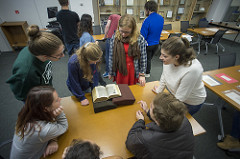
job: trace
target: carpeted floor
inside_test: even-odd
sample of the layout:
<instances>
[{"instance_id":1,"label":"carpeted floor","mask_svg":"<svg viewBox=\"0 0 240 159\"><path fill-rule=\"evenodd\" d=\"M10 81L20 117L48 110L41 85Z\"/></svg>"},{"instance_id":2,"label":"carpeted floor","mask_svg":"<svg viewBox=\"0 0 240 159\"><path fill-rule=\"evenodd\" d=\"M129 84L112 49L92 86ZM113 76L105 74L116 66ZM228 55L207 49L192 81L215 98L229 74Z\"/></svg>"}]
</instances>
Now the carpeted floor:
<instances>
[{"instance_id":1,"label":"carpeted floor","mask_svg":"<svg viewBox=\"0 0 240 159\"><path fill-rule=\"evenodd\" d=\"M16 100L9 87L5 82L11 74L12 65L18 54L17 52L9 52L7 53L0 53L0 109L1 107L0 116L0 155L7 159L9 156L10 149L11 147L11 143L5 145L1 147L1 143L8 140L12 138L14 131L15 124L17 117L17 115L21 108L23 103ZM219 149L216 145L218 141L217 136L220 133L217 112L216 106L210 106L204 105L198 113L194 115L194 118L206 129L207 133L195 137L195 150L194 155L196 159L227 159L240 158L240 153L234 153L228 154L224 151ZM53 68L54 76L53 85L56 89L60 97L71 96L71 94L68 89L66 85L67 73L67 67L68 57L66 56L59 61L53 63ZM202 49L201 54L197 57L202 64L205 71L216 69L218 68L218 57L215 53L216 48L213 46L209 47L209 51L208 55L204 55L204 46L200 49ZM151 77L147 79L147 82L159 80L162 70L162 63L159 59L160 52L155 54L155 55L152 61L152 66ZM237 58L236 65L240 65L240 45L227 40L222 40L221 43L225 47L226 53L231 52L237 52ZM225 110L223 112L223 118L225 133L230 133L231 129L231 125L233 109L232 107L227 105ZM212 103L216 100L217 96L208 90L207 89L208 95L206 102L212 102ZM112 83L108 79L104 79L108 83ZM104 63L101 71L104 72ZM223 53L220 50L219 53Z\"/></svg>"}]
</instances>

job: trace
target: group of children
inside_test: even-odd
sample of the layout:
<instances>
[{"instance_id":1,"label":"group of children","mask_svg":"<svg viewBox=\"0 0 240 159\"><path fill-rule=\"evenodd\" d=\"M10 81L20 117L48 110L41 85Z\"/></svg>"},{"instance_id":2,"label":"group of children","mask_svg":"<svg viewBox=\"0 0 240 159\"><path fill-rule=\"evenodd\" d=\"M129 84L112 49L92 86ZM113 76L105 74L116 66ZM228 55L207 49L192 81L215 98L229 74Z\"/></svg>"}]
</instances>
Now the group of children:
<instances>
[{"instance_id":1,"label":"group of children","mask_svg":"<svg viewBox=\"0 0 240 159\"><path fill-rule=\"evenodd\" d=\"M136 112L136 118L138 119L129 132L126 143L126 147L138 158L192 158L194 141L191 125L185 116L186 111L193 114L199 111L206 97L206 93L202 79L203 69L201 63L197 60L193 49L185 38L173 37L166 40L161 47L161 54L160 58L163 62L163 71L160 80L160 86L154 86L153 91L157 93L149 108L144 101L138 101L144 111L153 122L149 124L145 125L144 118L140 110ZM68 123L60 103L60 99L56 91L52 86L52 61L58 61L63 57L64 46L62 41L56 36L50 33L40 31L38 26L33 25L28 28L28 34L30 38L29 45L20 52L13 66L12 75L7 81L15 96L19 100L23 101L24 105L18 116L11 152L11 158L36 158L45 157L57 151L58 147L57 141L57 137L65 132L68 127ZM125 84L132 85L138 83L143 87L146 82L145 78L147 63L147 57L146 48L148 44L145 39L138 30L135 19L130 15L123 15L119 20L117 29L109 41L108 72L109 79L113 79L118 84ZM82 106L89 105L89 100L85 97L85 93L89 92L101 82L100 68L100 64L103 53L101 49L92 37L92 17L87 14L83 14L80 21L79 30L79 46L69 59L67 85L72 94L78 98ZM81 157L85 154L90 155L96 155L92 158L99 158L100 154L100 149L94 142L82 140L84 141L76 141L64 151L63 158L72 158L76 155ZM168 93L162 93L165 88L170 92ZM69 44L66 49L74 46Z\"/></svg>"}]
</instances>

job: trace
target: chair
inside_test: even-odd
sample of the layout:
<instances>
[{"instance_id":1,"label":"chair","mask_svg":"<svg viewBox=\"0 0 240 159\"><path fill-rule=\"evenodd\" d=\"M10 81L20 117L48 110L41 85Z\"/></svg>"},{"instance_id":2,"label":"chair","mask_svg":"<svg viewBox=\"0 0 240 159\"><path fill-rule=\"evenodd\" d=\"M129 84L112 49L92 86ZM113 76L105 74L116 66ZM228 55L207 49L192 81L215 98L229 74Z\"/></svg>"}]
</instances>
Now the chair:
<instances>
[{"instance_id":1,"label":"chair","mask_svg":"<svg viewBox=\"0 0 240 159\"><path fill-rule=\"evenodd\" d=\"M182 33L170 33L168 37L168 38L176 36L179 37L181 37Z\"/></svg>"},{"instance_id":2,"label":"chair","mask_svg":"<svg viewBox=\"0 0 240 159\"><path fill-rule=\"evenodd\" d=\"M236 54L235 52L233 53L228 53L218 54L219 60L219 65L218 67L219 69L222 68L233 66L235 65L236 59Z\"/></svg>"},{"instance_id":3,"label":"chair","mask_svg":"<svg viewBox=\"0 0 240 159\"><path fill-rule=\"evenodd\" d=\"M172 24L165 24L167 25L163 25L163 30L172 30Z\"/></svg>"},{"instance_id":4,"label":"chair","mask_svg":"<svg viewBox=\"0 0 240 159\"><path fill-rule=\"evenodd\" d=\"M208 21L199 21L198 26L200 28L205 28L209 26Z\"/></svg>"},{"instance_id":5,"label":"chair","mask_svg":"<svg viewBox=\"0 0 240 159\"><path fill-rule=\"evenodd\" d=\"M187 29L189 28L189 21L181 21L181 32L186 33L187 33Z\"/></svg>"},{"instance_id":6,"label":"chair","mask_svg":"<svg viewBox=\"0 0 240 159\"><path fill-rule=\"evenodd\" d=\"M224 53L225 49L219 42L220 40L227 30L218 30L214 35L211 39L211 37L209 38L203 38L202 40L205 42L206 50L205 54L209 53L208 52L208 44L215 44L217 48L217 54L218 52L218 44L224 49L222 50Z\"/></svg>"},{"instance_id":7,"label":"chair","mask_svg":"<svg viewBox=\"0 0 240 159\"><path fill-rule=\"evenodd\" d=\"M95 25L97 26L93 26L93 35L100 35L101 33L101 29L100 25Z\"/></svg>"}]
</instances>

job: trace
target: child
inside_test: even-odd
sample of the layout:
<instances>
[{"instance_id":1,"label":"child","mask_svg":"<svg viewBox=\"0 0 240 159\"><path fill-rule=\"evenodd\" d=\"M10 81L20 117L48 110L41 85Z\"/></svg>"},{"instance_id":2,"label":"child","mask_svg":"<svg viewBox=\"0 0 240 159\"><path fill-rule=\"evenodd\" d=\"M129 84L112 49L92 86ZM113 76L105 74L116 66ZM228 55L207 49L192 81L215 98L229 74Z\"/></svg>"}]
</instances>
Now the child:
<instances>
[{"instance_id":1,"label":"child","mask_svg":"<svg viewBox=\"0 0 240 159\"><path fill-rule=\"evenodd\" d=\"M52 154L58 150L58 144L56 138L62 134L66 131L68 127L68 123L64 113L63 114L63 109L60 103L61 99L58 95L54 88L50 86L38 86L31 89L28 94L25 104L18 115L16 126L16 131L14 135L12 146L11 150L10 159L18 159L37 158L41 158L41 156L45 157Z\"/></svg>"},{"instance_id":2,"label":"child","mask_svg":"<svg viewBox=\"0 0 240 159\"><path fill-rule=\"evenodd\" d=\"M164 93L158 93L151 104L149 109L145 101L141 101L139 102L142 108L153 121L145 126L144 117L140 110L136 112L136 118L138 119L133 126L129 132L126 143L126 146L130 152L132 152L137 158L150 159L148 158L157 159L165 159L169 158L180 159L193 159L194 143L194 138L191 125L186 117L184 116L187 110L185 105L170 94Z\"/></svg>"},{"instance_id":3,"label":"child","mask_svg":"<svg viewBox=\"0 0 240 159\"><path fill-rule=\"evenodd\" d=\"M64 152L62 156L62 159L100 159L100 157L102 154L101 150L100 152L100 147L95 143L91 141L85 140L78 140L74 139L69 147L65 148ZM122 157L116 156L111 156L107 157L102 159L122 159Z\"/></svg>"},{"instance_id":4,"label":"child","mask_svg":"<svg viewBox=\"0 0 240 159\"><path fill-rule=\"evenodd\" d=\"M67 85L72 94L78 98L83 106L88 105L89 105L89 100L85 97L85 93L90 92L90 88L91 89L98 85L99 79L99 66L102 55L103 54L100 48L97 44L88 42L88 43L84 44L81 48L76 51L76 54L72 55L68 63L68 74Z\"/></svg>"}]
</instances>

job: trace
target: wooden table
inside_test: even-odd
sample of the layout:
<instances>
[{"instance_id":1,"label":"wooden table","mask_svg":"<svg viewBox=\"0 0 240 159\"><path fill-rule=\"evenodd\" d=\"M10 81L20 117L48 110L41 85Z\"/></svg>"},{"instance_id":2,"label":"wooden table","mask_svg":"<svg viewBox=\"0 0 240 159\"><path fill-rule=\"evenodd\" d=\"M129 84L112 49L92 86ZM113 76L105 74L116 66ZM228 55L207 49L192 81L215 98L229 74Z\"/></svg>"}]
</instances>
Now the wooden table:
<instances>
[{"instance_id":1,"label":"wooden table","mask_svg":"<svg viewBox=\"0 0 240 159\"><path fill-rule=\"evenodd\" d=\"M202 38L203 37L209 37L214 36L214 35L219 29L223 29L222 28L216 27L213 27L209 28L189 28L188 31L195 33L198 35L198 40L194 43L191 44L198 44L198 55L200 52L200 46ZM238 32L235 31L229 30L224 34L234 34Z\"/></svg>"},{"instance_id":2,"label":"wooden table","mask_svg":"<svg viewBox=\"0 0 240 159\"><path fill-rule=\"evenodd\" d=\"M163 41L167 39L170 33L182 33L177 31L171 30L163 30L161 35L160 40L162 40ZM104 34L99 34L101 35L93 35L94 40L102 40L104 38ZM183 35L186 35L184 32Z\"/></svg>"},{"instance_id":3,"label":"wooden table","mask_svg":"<svg viewBox=\"0 0 240 159\"><path fill-rule=\"evenodd\" d=\"M237 38L240 32L240 28L237 24L236 22L213 22L208 24L212 25L225 28L228 29L237 31L237 33L233 41L234 41L234 43Z\"/></svg>"},{"instance_id":4,"label":"wooden table","mask_svg":"<svg viewBox=\"0 0 240 159\"><path fill-rule=\"evenodd\" d=\"M136 121L136 111L140 110L140 106L136 103L141 100L145 100L149 104L153 99L155 95L152 91L152 88L160 82L156 81L147 83L145 87L137 85L129 86L134 95L136 99L135 103L133 105L125 106L121 106L115 109L109 110L95 114L91 100L91 95L89 94L86 95L90 102L90 106L81 106L79 101L74 97L67 97L63 98L61 102L69 124L69 128L67 132L60 137L59 138L59 148L58 152L48 157L54 159L57 158L61 158L64 148L70 145L71 141L78 138L85 139L89 139L97 143L100 147L103 152L103 157L114 155L118 155L123 157L124 159L133 156L125 147L125 143L128 133L130 129ZM193 128L194 135L199 135L206 132L196 120L189 114L187 114L187 118L188 118ZM151 121L145 116L146 124Z\"/></svg>"},{"instance_id":5,"label":"wooden table","mask_svg":"<svg viewBox=\"0 0 240 159\"><path fill-rule=\"evenodd\" d=\"M92 35L95 41L96 40L102 40L103 39L105 34L101 34L99 35Z\"/></svg>"},{"instance_id":6,"label":"wooden table","mask_svg":"<svg viewBox=\"0 0 240 159\"><path fill-rule=\"evenodd\" d=\"M221 69L213 70L205 72L204 71L204 75L208 75L212 77L223 84L216 86L211 86L204 82L205 86L216 94L221 98L218 99L222 99L228 103L232 106L239 111L240 111L240 106L239 104L235 102L224 94L223 91L235 89L235 90L240 91L240 89L236 87L239 85L240 85L240 65L237 66L229 67ZM218 110L219 124L220 122L221 135L219 136L219 140L222 140L224 137L224 131L223 127L221 111L224 103L222 102L216 102L216 105ZM237 80L239 82L232 83L228 83L215 75L219 74L222 73L223 73Z\"/></svg>"}]
</instances>

